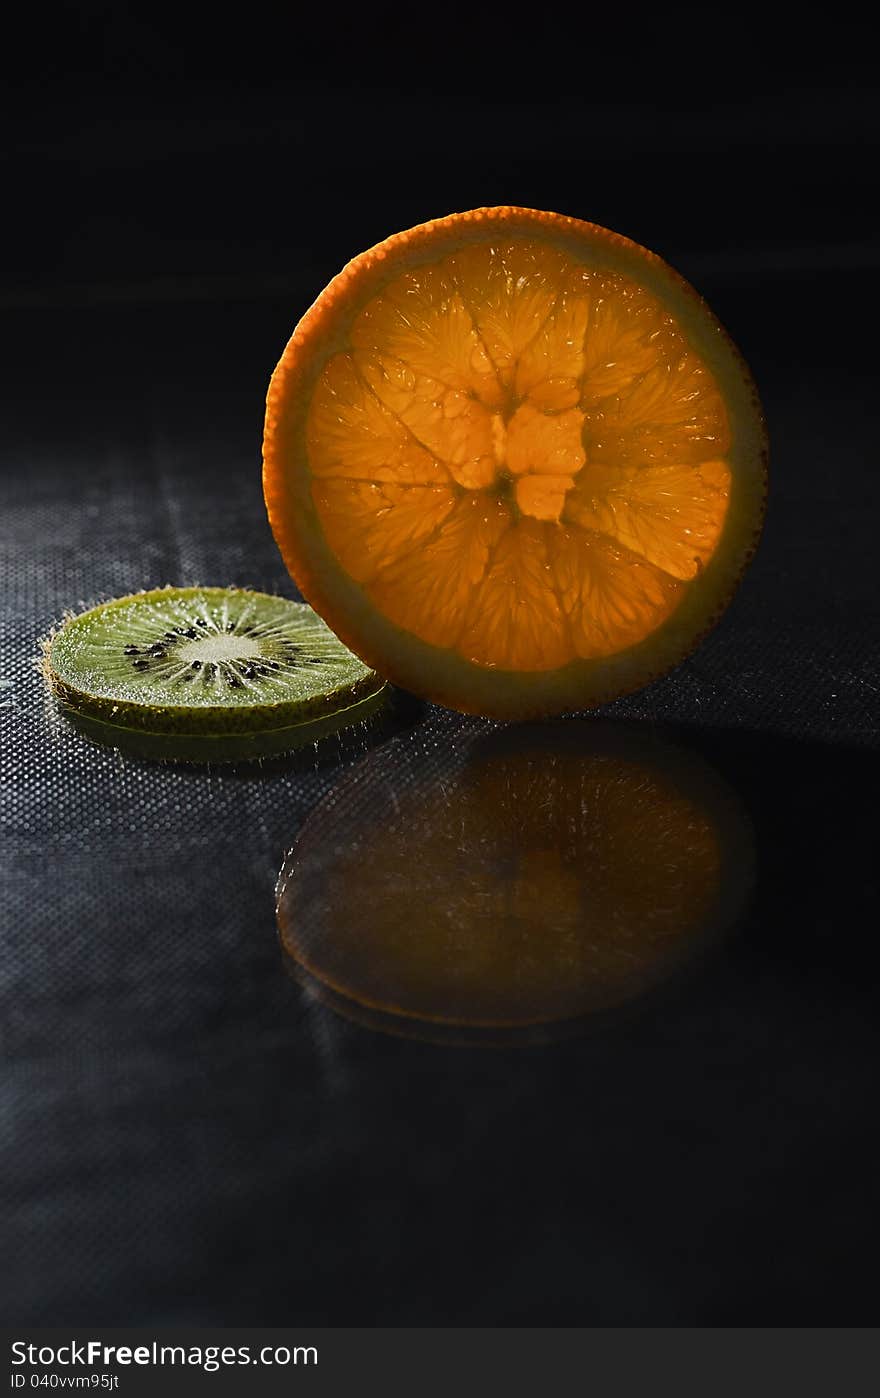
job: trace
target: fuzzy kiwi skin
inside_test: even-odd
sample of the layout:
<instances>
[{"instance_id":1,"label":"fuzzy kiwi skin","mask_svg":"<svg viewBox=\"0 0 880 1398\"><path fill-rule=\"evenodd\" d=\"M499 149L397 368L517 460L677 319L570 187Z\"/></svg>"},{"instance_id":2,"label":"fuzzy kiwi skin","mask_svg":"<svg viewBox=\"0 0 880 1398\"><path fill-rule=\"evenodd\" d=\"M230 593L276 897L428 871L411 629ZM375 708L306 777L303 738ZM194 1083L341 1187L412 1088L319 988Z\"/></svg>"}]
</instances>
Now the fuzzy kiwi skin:
<instances>
[{"instance_id":1,"label":"fuzzy kiwi skin","mask_svg":"<svg viewBox=\"0 0 880 1398\"><path fill-rule=\"evenodd\" d=\"M182 735L210 738L214 736L209 730L212 710L205 708L196 710L184 707L136 705L83 692L69 685L49 669L48 682L64 709L89 718L109 728L170 737ZM338 690L309 699L262 705L249 705L246 710L224 712L224 738L234 734L246 738L262 731L280 732L305 726L333 716L373 697L381 697L387 685L373 672L344 690L347 703L340 707Z\"/></svg>"},{"instance_id":2,"label":"fuzzy kiwi skin","mask_svg":"<svg viewBox=\"0 0 880 1398\"><path fill-rule=\"evenodd\" d=\"M133 757L162 761L210 764L257 761L290 753L339 731L378 716L388 703L389 686L384 686L344 708L280 728L210 734L174 731L162 732L118 725L103 720L61 701L59 706L62 714L79 733L102 746L111 746Z\"/></svg>"}]
</instances>

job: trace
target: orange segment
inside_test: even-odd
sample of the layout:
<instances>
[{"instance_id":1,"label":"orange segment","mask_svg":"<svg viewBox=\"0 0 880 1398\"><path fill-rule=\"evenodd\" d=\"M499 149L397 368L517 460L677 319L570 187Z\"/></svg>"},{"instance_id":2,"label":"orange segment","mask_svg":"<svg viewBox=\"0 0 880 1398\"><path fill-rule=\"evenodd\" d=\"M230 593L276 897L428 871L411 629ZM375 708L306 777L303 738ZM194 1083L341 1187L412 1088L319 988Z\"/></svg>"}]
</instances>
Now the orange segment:
<instances>
[{"instance_id":1,"label":"orange segment","mask_svg":"<svg viewBox=\"0 0 880 1398\"><path fill-rule=\"evenodd\" d=\"M518 358L514 383L517 394L527 397L535 406L548 410L561 409L578 404L586 364L585 343L591 308L590 302L576 275L570 278L554 302L552 311L534 337L528 341Z\"/></svg>"},{"instance_id":2,"label":"orange segment","mask_svg":"<svg viewBox=\"0 0 880 1398\"><path fill-rule=\"evenodd\" d=\"M485 577L491 553L510 526L510 511L500 502L482 501L475 495L465 495L458 499L453 509L445 518L441 516L438 529L421 547L392 556L378 573L368 589L370 597L395 624L409 631L417 630L424 640L438 647L456 646L467 619L461 604L462 596L469 598Z\"/></svg>"},{"instance_id":3,"label":"orange segment","mask_svg":"<svg viewBox=\"0 0 880 1398\"><path fill-rule=\"evenodd\" d=\"M722 459L700 462L696 467L677 465L630 467L591 466L583 475L565 503L566 519L577 525L610 536L677 579L691 580L714 553L724 520L731 487L730 467Z\"/></svg>"},{"instance_id":4,"label":"orange segment","mask_svg":"<svg viewBox=\"0 0 880 1398\"><path fill-rule=\"evenodd\" d=\"M618 393L598 399L592 396L588 375L585 379L584 398L585 405L584 442L590 459L621 467L661 462L694 464L727 455L731 442L727 413L719 389L705 366L691 352L673 356L658 355L653 365L635 378Z\"/></svg>"},{"instance_id":5,"label":"orange segment","mask_svg":"<svg viewBox=\"0 0 880 1398\"><path fill-rule=\"evenodd\" d=\"M679 582L632 551L616 544L612 539L597 533L561 528L556 531L552 568L553 578L570 625L573 652L582 658L592 658L619 652L641 639L646 629L655 630L673 611L682 590Z\"/></svg>"},{"instance_id":6,"label":"orange segment","mask_svg":"<svg viewBox=\"0 0 880 1398\"><path fill-rule=\"evenodd\" d=\"M437 379L448 387L472 393L490 405L497 405L501 398L501 387L493 365L448 268L436 265L423 267L416 273L405 274L388 285L383 293L370 302L351 327L351 343L356 350L376 353L383 359L395 358L413 372Z\"/></svg>"},{"instance_id":7,"label":"orange segment","mask_svg":"<svg viewBox=\"0 0 880 1398\"><path fill-rule=\"evenodd\" d=\"M410 433L414 441L443 463L454 480L466 488L479 489L490 484L497 470L492 418L483 404L463 390L451 387L412 368L398 360L373 353L355 353L355 363L362 377L366 396L373 395Z\"/></svg>"},{"instance_id":8,"label":"orange segment","mask_svg":"<svg viewBox=\"0 0 880 1398\"><path fill-rule=\"evenodd\" d=\"M566 256L551 244L539 241L523 242L503 240L500 244L487 239L476 243L448 259L446 265L469 312L474 326L504 386L509 388L514 382L521 359L550 317L561 289L574 265Z\"/></svg>"},{"instance_id":9,"label":"orange segment","mask_svg":"<svg viewBox=\"0 0 880 1398\"><path fill-rule=\"evenodd\" d=\"M264 481L270 517L282 551L303 591L355 652L408 688L463 708L512 716L584 706L633 687L682 657L723 607L738 579L761 525L765 483L763 422L748 371L703 302L651 253L595 226L529 210L497 209L452 216L399 235L350 263L301 322L274 376L267 408Z\"/></svg>"},{"instance_id":10,"label":"orange segment","mask_svg":"<svg viewBox=\"0 0 880 1398\"><path fill-rule=\"evenodd\" d=\"M353 481L336 478L321 478L314 483L313 494L321 516L326 537L345 568L358 582L367 583L390 558L403 559L434 536L454 509L457 499L450 489L437 486Z\"/></svg>"},{"instance_id":11,"label":"orange segment","mask_svg":"<svg viewBox=\"0 0 880 1398\"><path fill-rule=\"evenodd\" d=\"M479 665L497 666L514 671L550 670L566 663L574 652L559 599L548 576L554 549L546 534L547 526L526 518L501 536L484 575L472 592L466 623L457 647L466 658Z\"/></svg>"},{"instance_id":12,"label":"orange segment","mask_svg":"<svg viewBox=\"0 0 880 1398\"><path fill-rule=\"evenodd\" d=\"M339 354L326 364L312 400L308 423L308 455L311 474L317 477L333 476L356 480L381 480L399 483L417 483L449 482L449 474L390 411L367 389L357 372L351 354Z\"/></svg>"},{"instance_id":13,"label":"orange segment","mask_svg":"<svg viewBox=\"0 0 880 1398\"><path fill-rule=\"evenodd\" d=\"M581 272L576 283L590 302L589 334L585 336L583 375L581 386L584 406L624 393L645 374L664 361L668 362L671 342L681 348L682 340L675 341L674 323L661 302L629 278L593 272Z\"/></svg>"}]
</instances>

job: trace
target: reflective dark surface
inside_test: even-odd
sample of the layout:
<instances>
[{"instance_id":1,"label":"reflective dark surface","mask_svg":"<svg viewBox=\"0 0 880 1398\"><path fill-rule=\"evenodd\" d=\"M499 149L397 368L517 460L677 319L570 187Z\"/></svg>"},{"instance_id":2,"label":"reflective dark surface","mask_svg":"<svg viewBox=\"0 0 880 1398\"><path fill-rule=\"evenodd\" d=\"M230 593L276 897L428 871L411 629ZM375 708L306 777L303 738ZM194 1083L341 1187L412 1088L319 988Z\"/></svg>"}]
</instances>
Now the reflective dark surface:
<instances>
[{"instance_id":1,"label":"reflective dark surface","mask_svg":"<svg viewBox=\"0 0 880 1398\"><path fill-rule=\"evenodd\" d=\"M508 728L432 717L408 735L359 763L334 787L304 825L279 877L277 910L281 945L293 973L322 1000L367 1026L441 1042L535 1042L579 1031L590 1018L645 999L738 924L753 887L752 834L741 806L708 765L636 725L574 719Z\"/></svg>"},{"instance_id":2,"label":"reflective dark surface","mask_svg":"<svg viewBox=\"0 0 880 1398\"><path fill-rule=\"evenodd\" d=\"M37 43L3 45L8 253L0 269L6 343L0 482L0 681L0 955L4 1070L0 1108L0 1194L8 1202L0 1290L8 1323L519 1324L873 1324L880 1234L880 1163L874 1126L879 1037L876 821L878 754L876 327L880 320L874 222L866 214L877 168L876 52L847 26L821 26L821 61L804 66L794 33L761 65L752 25L724 34L739 56L733 81L721 81L719 45L694 29L701 67L689 63L679 26L659 13L623 65L609 60L621 25L567 35L561 75L556 15L516 39L506 67L485 44L496 12L449 26L417 49L432 72L369 53L365 27L311 41L230 27L225 65L202 61L208 34L175 13L159 43L119 5L84 30L83 69L60 79L72 45L53 53L42 12ZM261 418L266 379L296 319L348 256L394 230L451 210L510 200L602 221L655 247L705 294L749 359L768 409L772 492L764 542L729 612L688 663L609 712L711 769L753 828L756 879L741 921L652 994L590 1019L588 1033L539 1047L450 1047L371 1032L317 1002L280 967L273 890L285 852L357 764L386 754L372 745L236 772L160 768L87 745L44 713L36 640L65 609L167 581L290 589L267 525L258 482ZM431 711L412 716L453 745L473 724ZM454 51L464 27L485 45L463 63ZM383 794L408 801L404 763ZM243 73L242 54L265 56L266 70ZM414 51L411 15L400 44Z\"/></svg>"}]
</instances>

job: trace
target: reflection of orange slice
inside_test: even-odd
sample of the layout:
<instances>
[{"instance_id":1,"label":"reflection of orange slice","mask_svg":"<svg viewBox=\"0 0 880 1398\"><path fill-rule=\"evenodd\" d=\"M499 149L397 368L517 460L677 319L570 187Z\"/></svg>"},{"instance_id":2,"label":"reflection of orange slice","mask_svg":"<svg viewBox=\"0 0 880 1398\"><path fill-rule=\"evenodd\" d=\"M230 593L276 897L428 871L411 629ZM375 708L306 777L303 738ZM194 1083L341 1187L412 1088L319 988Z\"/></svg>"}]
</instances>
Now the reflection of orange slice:
<instances>
[{"instance_id":1,"label":"reflection of orange slice","mask_svg":"<svg viewBox=\"0 0 880 1398\"><path fill-rule=\"evenodd\" d=\"M730 791L699 759L622 726L570 721L491 732L457 732L453 743L431 726L356 766L309 819L279 879L278 916L283 945L299 974L344 1011L352 1005L385 1014L399 1030L412 1020L474 1028L519 1028L574 1019L627 1002L666 980L737 918L752 879L747 821Z\"/></svg>"},{"instance_id":2,"label":"reflection of orange slice","mask_svg":"<svg viewBox=\"0 0 880 1398\"><path fill-rule=\"evenodd\" d=\"M692 289L654 255L614 233L558 215L504 207L454 215L395 236L350 262L300 322L272 379L266 418L264 484L270 520L282 553L305 595L352 649L378 670L415 692L462 709L512 717L590 705L635 687L680 659L723 608L742 572L760 529L765 489L765 435L760 409L747 369L714 317Z\"/></svg>"}]
</instances>

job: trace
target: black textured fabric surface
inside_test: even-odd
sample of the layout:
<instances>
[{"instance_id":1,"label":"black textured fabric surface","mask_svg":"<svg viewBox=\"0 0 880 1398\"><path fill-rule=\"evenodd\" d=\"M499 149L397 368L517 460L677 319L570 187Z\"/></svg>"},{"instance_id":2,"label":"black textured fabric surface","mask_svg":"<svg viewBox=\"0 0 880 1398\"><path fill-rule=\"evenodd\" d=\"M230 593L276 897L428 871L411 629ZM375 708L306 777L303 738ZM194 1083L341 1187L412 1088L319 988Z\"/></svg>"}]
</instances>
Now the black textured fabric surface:
<instances>
[{"instance_id":1,"label":"black textured fabric surface","mask_svg":"<svg viewBox=\"0 0 880 1398\"><path fill-rule=\"evenodd\" d=\"M628 1324L873 1323L880 1170L873 1130L878 1044L874 807L878 772L875 363L862 347L879 316L875 251L861 240L854 162L824 243L807 241L770 196L781 167L800 213L817 204L815 154L769 98L787 158L763 169L767 238L746 244L747 215L724 237L722 194L702 183L676 226L595 165L592 204L536 148L492 171L481 147L463 173L448 160L402 184L394 170L342 227L338 215L288 222L284 237L257 218L281 138L268 116L251 143L230 123L61 123L27 147L38 208L46 169L75 212L51 276L44 243L20 237L22 279L4 292L10 345L0 477L0 798L2 802L2 1195L10 1207L0 1280L5 1315L16 1323ZM404 783L418 707L340 747L254 772L157 767L90 746L56 721L36 667L39 637L66 609L163 582L236 584L291 591L265 520L258 477L264 383L294 320L347 253L418 217L508 198L606 220L655 244L698 284L746 352L764 396L771 433L772 492L765 541L723 623L676 673L608 710L692 745L738 793L755 828L758 881L750 916L736 937L663 1005L552 1047L482 1051L402 1041L359 1029L313 1001L284 973L274 933L273 881L303 821L357 755L388 739ZM319 200L327 175L304 139L286 148L307 194ZM766 139L760 121L743 141L721 118L706 142L729 132L731 180ZM660 134L685 162L704 146L671 115ZM844 148L848 95L815 128ZM451 743L470 720L433 713ZM828 156L820 195L836 190Z\"/></svg>"}]
</instances>

